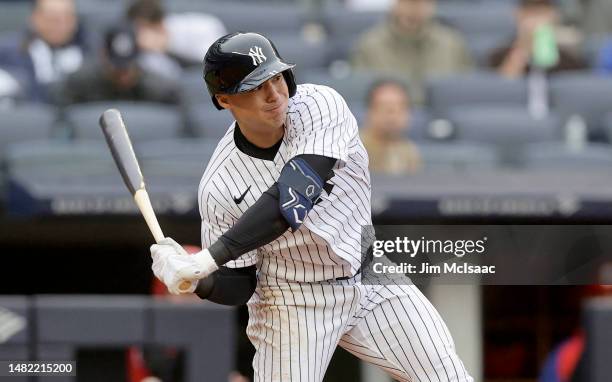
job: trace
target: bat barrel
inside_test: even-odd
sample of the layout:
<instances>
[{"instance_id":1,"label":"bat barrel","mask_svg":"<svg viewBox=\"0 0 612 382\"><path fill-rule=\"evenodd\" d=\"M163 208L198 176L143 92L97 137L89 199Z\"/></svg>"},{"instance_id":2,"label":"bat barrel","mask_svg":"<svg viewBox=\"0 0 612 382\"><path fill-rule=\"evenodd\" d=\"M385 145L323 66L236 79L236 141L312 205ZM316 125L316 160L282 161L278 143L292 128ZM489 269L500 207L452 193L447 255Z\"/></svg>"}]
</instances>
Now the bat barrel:
<instances>
[{"instance_id":1,"label":"bat barrel","mask_svg":"<svg viewBox=\"0 0 612 382\"><path fill-rule=\"evenodd\" d=\"M139 165L129 136L120 112L115 109L109 109L104 112L100 118L99 122L113 157L118 168L125 183L133 196L137 190L145 187L144 179Z\"/></svg>"}]
</instances>

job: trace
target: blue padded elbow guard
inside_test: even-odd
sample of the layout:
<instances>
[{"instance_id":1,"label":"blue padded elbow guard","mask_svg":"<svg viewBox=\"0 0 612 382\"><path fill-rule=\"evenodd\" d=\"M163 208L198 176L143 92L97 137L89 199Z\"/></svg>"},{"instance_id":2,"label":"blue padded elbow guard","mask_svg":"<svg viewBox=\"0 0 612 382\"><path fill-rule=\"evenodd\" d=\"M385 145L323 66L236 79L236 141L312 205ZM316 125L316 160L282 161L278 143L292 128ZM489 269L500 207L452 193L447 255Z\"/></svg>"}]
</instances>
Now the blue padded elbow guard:
<instances>
[{"instance_id":1,"label":"blue padded elbow guard","mask_svg":"<svg viewBox=\"0 0 612 382\"><path fill-rule=\"evenodd\" d=\"M305 219L309 211L313 208L314 204L321 194L323 185L323 181L320 176L316 173L306 161L300 158L294 158L286 163L277 182L280 196L279 199L279 204L282 215L286 219L293 231L298 229Z\"/></svg>"}]
</instances>

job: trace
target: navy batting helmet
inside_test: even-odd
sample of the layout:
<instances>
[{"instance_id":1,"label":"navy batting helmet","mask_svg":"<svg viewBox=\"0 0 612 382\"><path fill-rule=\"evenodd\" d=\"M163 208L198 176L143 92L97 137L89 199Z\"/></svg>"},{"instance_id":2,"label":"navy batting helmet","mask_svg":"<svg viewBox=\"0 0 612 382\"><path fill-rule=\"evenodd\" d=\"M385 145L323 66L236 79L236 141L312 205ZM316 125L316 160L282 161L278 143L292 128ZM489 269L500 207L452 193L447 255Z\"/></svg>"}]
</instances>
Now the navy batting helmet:
<instances>
[{"instance_id":1,"label":"navy batting helmet","mask_svg":"<svg viewBox=\"0 0 612 382\"><path fill-rule=\"evenodd\" d=\"M295 65L283 61L273 43L261 34L237 32L222 37L213 43L207 52L204 61L204 79L213 102L217 109L222 109L216 99L215 94L234 94L251 90L278 74L282 72L288 86L290 98L295 94L297 87L292 69Z\"/></svg>"}]
</instances>

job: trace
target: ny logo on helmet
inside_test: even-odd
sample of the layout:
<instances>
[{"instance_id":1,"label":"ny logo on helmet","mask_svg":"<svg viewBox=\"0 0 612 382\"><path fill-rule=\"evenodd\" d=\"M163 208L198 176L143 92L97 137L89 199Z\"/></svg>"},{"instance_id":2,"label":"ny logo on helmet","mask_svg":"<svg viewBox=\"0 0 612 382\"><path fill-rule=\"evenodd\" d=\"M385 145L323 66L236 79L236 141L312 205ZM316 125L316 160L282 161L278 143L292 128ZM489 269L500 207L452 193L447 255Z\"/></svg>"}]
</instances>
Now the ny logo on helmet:
<instances>
[{"instance_id":1,"label":"ny logo on helmet","mask_svg":"<svg viewBox=\"0 0 612 382\"><path fill-rule=\"evenodd\" d=\"M249 56L251 57L253 61L253 65L257 66L267 60L267 58L263 53L262 48L257 46L253 46L249 51Z\"/></svg>"}]
</instances>

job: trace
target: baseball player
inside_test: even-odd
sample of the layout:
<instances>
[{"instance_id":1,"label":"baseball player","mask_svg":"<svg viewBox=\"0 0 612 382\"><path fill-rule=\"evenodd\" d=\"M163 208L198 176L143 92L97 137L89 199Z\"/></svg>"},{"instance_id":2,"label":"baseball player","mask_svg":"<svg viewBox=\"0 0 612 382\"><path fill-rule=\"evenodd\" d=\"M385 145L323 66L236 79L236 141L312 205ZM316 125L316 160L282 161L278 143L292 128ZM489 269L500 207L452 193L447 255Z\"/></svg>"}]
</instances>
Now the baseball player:
<instances>
[{"instance_id":1,"label":"baseball player","mask_svg":"<svg viewBox=\"0 0 612 382\"><path fill-rule=\"evenodd\" d=\"M256 350L253 365L256 381L321 381L335 349L339 345L363 360L378 366L399 381L473 381L455 352L451 336L439 314L414 285L362 285L361 280L361 227L371 226L370 185L367 154L359 138L357 123L342 97L332 88L310 84L296 85L292 65L283 61L271 41L256 33L233 33L219 39L209 48L204 61L204 77L215 107L230 110L235 120L219 143L203 175L198 191L203 251L189 257L170 237L151 247L154 274L174 293L197 293L200 297L224 304L247 304L250 316L247 333ZM184 280L192 282L189 289L180 289Z\"/></svg>"}]
</instances>

